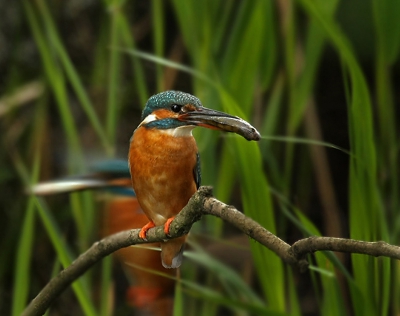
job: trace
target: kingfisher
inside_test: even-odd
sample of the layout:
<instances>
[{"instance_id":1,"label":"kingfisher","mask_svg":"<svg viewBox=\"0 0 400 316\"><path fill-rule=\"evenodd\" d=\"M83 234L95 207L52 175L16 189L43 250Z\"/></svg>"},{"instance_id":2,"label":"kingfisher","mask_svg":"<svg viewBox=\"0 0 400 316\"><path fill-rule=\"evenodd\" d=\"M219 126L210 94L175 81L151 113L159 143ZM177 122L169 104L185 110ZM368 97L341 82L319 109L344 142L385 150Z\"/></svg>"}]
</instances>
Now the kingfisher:
<instances>
[{"instance_id":1,"label":"kingfisher","mask_svg":"<svg viewBox=\"0 0 400 316\"><path fill-rule=\"evenodd\" d=\"M148 218L143 212L137 200L131 184L131 180L127 160L110 160L100 161L93 166L90 173L82 175L75 175L57 180L39 183L28 190L32 193L43 196L87 190L96 190L100 194L108 193L104 209L101 213L103 225L101 232L103 237L122 231L134 228L140 228L148 222ZM128 278L130 285L126 291L126 301L131 306L147 315L172 315L172 299L174 291L176 271L172 269L165 269L161 264L159 252L151 248L160 248L159 243L149 244L144 247L137 246L124 248L116 251L115 254Z\"/></svg>"},{"instance_id":2,"label":"kingfisher","mask_svg":"<svg viewBox=\"0 0 400 316\"><path fill-rule=\"evenodd\" d=\"M159 93L149 98L142 113L141 122L134 131L131 138L128 158L133 188L139 203L150 222L143 226L139 234L139 238L146 239L146 233L151 227L164 225L164 233L168 236L170 224L174 218L188 202L190 198L198 189L201 181L200 164L200 158L195 140L191 131L198 126L216 130L236 133L248 140L260 140L261 136L257 130L247 122L236 116L204 107L198 98L185 92L171 90ZM181 265L185 240L187 235L175 239L171 239L161 243L161 253L162 265L167 268L177 268Z\"/></svg>"}]
</instances>

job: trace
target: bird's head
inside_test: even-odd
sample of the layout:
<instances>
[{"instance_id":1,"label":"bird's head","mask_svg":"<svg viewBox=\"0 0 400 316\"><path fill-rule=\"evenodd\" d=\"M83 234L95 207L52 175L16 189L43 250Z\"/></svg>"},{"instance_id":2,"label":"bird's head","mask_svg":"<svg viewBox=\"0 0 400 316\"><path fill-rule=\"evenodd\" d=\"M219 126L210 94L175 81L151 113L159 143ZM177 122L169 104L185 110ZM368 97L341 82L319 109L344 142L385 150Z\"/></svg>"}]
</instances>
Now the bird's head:
<instances>
[{"instance_id":1,"label":"bird's head","mask_svg":"<svg viewBox=\"0 0 400 316\"><path fill-rule=\"evenodd\" d=\"M199 99L190 94L178 91L167 91L152 96L147 102L142 114L142 121L140 125L147 128L152 129L152 128L169 131L175 136L183 136L190 135L193 128L197 126L218 130L237 133L248 140L260 140L260 135L256 129L248 123L237 116L233 116L226 113L210 109L203 107Z\"/></svg>"}]
</instances>

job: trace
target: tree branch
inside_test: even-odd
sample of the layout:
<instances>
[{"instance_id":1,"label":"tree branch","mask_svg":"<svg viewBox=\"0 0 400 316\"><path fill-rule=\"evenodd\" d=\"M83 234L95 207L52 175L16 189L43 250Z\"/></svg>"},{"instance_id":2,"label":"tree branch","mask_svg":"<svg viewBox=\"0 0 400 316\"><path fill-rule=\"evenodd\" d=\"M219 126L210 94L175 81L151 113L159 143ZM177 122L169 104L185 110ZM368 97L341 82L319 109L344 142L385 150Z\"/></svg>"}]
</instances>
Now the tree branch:
<instances>
[{"instance_id":1,"label":"tree branch","mask_svg":"<svg viewBox=\"0 0 400 316\"><path fill-rule=\"evenodd\" d=\"M225 204L212 197L212 187L201 187L192 197L187 204L175 218L170 227L170 235L166 236L161 225L147 231L147 241L138 237L140 229L126 230L107 237L93 244L86 252L82 254L68 267L51 280L31 302L23 312L22 316L43 315L53 301L57 297L74 281L99 260L119 249L136 244L151 243L158 242L184 235L190 231L192 225L204 215L214 215L230 223L252 238L276 253L284 262L296 267L303 272L308 269L308 262L304 259L307 254L325 250L352 253L364 254L374 256L384 256L400 260L400 247L388 244L382 241L374 242L367 242L349 239L326 237L310 237L297 241L291 246L233 207Z\"/></svg>"},{"instance_id":2,"label":"tree branch","mask_svg":"<svg viewBox=\"0 0 400 316\"><path fill-rule=\"evenodd\" d=\"M298 259L304 258L308 254L318 251L331 251L349 253L355 253L373 256L377 257L382 256L400 260L400 247L393 245L391 245L383 241L369 242L356 240L343 238L311 236L300 240L294 243L291 247L290 252Z\"/></svg>"}]
</instances>

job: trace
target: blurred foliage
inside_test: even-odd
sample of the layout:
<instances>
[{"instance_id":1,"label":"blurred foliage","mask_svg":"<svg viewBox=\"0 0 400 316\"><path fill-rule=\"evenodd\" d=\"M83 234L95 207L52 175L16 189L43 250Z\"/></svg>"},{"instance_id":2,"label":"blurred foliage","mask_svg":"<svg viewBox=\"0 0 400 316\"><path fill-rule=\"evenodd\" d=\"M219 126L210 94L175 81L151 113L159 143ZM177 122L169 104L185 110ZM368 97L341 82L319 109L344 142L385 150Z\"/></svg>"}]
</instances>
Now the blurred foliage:
<instances>
[{"instance_id":1,"label":"blurred foliage","mask_svg":"<svg viewBox=\"0 0 400 316\"><path fill-rule=\"evenodd\" d=\"M400 244L399 151L398 103L400 28L397 18L400 13L400 3L396 0L308 0L190 1L186 0L78 1L23 0L0 3L0 121L2 149L0 153L1 230L0 249L0 314L18 315L55 272L65 267L99 237L100 205L89 192L39 199L24 193L31 183L86 171L95 161L115 157L126 157L130 136L139 122L141 110L150 95L166 89L183 90L197 95L205 106L238 115L251 122L261 131L263 138L259 144L249 143L239 137L198 129L195 134L202 157L203 184L214 185L216 197L237 207L289 243L308 235L342 236L365 240L385 240L394 244ZM205 218L193 228L191 246L182 268L182 280L176 288L175 315L218 315L222 313L236 315L400 315L400 264L390 259L328 253L319 253L309 258L312 265L310 272L302 275L283 264L274 254L255 243L245 241L248 256L234 259L241 248L237 244L226 259L224 244L238 233L216 218ZM116 315L127 310L123 299L116 297L114 307L105 298L111 290L107 279L112 265L107 261L86 274L52 306L51 315L107 315L114 308ZM116 276L117 287L123 286Z\"/></svg>"}]
</instances>

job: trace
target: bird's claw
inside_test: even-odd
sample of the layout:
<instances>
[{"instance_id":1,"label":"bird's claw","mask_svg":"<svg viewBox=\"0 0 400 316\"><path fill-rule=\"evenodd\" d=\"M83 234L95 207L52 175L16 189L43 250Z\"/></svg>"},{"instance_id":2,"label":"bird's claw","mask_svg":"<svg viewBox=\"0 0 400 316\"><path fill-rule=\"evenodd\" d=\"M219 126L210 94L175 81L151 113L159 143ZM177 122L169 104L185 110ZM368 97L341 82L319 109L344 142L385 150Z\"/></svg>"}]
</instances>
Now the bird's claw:
<instances>
[{"instance_id":1,"label":"bird's claw","mask_svg":"<svg viewBox=\"0 0 400 316\"><path fill-rule=\"evenodd\" d=\"M170 219L169 217L164 225L164 233L168 236L169 236L169 232L170 226L175 217L171 217Z\"/></svg>"},{"instance_id":2,"label":"bird's claw","mask_svg":"<svg viewBox=\"0 0 400 316\"><path fill-rule=\"evenodd\" d=\"M146 234L149 229L155 227L155 226L154 222L150 222L148 223L144 226L141 229L139 233L139 237L142 239L146 240Z\"/></svg>"}]
</instances>

